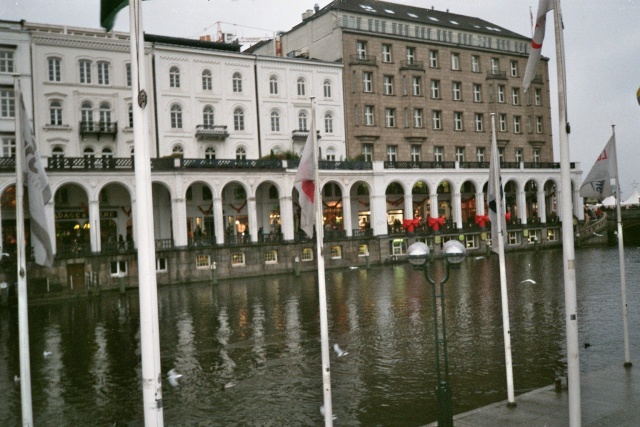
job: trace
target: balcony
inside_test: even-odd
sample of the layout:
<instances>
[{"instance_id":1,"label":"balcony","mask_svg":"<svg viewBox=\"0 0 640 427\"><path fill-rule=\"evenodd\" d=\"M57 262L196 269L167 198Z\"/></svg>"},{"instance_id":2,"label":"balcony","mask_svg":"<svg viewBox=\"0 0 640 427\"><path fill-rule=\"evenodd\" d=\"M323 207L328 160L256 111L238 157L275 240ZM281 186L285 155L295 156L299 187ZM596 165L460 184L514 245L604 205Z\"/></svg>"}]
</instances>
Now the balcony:
<instances>
[{"instance_id":1,"label":"balcony","mask_svg":"<svg viewBox=\"0 0 640 427\"><path fill-rule=\"evenodd\" d=\"M492 70L487 72L486 80L507 80L507 78L506 71L502 71Z\"/></svg>"},{"instance_id":2,"label":"balcony","mask_svg":"<svg viewBox=\"0 0 640 427\"><path fill-rule=\"evenodd\" d=\"M354 55L350 55L350 58L349 65L362 65L377 66L376 56L360 55L356 54Z\"/></svg>"},{"instance_id":3,"label":"balcony","mask_svg":"<svg viewBox=\"0 0 640 427\"><path fill-rule=\"evenodd\" d=\"M79 122L79 132L82 140L86 140L86 136L96 136L99 141L101 136L106 135L111 136L114 140L118 131L117 122L104 122L84 121Z\"/></svg>"},{"instance_id":4,"label":"balcony","mask_svg":"<svg viewBox=\"0 0 640 427\"><path fill-rule=\"evenodd\" d=\"M305 129L298 129L292 131L292 137L293 141L306 141L309 135L309 130ZM317 137L318 141L321 138L319 133L321 132L317 131Z\"/></svg>"},{"instance_id":5,"label":"balcony","mask_svg":"<svg viewBox=\"0 0 640 427\"><path fill-rule=\"evenodd\" d=\"M403 60L401 61L400 62L400 70L408 70L421 71L425 71L424 63L423 61Z\"/></svg>"},{"instance_id":6,"label":"balcony","mask_svg":"<svg viewBox=\"0 0 640 427\"><path fill-rule=\"evenodd\" d=\"M202 124L196 126L196 131L195 135L198 140L206 140L221 141L225 141L229 134L227 131L227 126L219 125L214 125Z\"/></svg>"}]
</instances>

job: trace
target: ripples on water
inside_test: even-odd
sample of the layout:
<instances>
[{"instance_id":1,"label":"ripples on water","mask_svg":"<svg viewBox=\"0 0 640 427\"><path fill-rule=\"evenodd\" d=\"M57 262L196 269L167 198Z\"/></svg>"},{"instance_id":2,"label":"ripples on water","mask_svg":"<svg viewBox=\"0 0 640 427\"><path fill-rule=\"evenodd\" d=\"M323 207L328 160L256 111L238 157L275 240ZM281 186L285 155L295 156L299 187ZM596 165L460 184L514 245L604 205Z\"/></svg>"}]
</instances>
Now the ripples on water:
<instances>
[{"instance_id":1,"label":"ripples on water","mask_svg":"<svg viewBox=\"0 0 640 427\"><path fill-rule=\"evenodd\" d=\"M173 388L163 379L164 420L167 426L292 425L321 425L322 388L316 275L310 274L301 277L283 276L221 282L218 286L202 285L175 286L158 289L163 377L172 367L182 374L180 387ZM336 425L367 426L419 426L435 420L435 363L431 291L421 272L403 265L327 272L328 319L331 344L336 342L350 354L339 358L331 352L332 394ZM96 299L30 307L29 317L34 418L36 426L87 425L143 425L139 332L138 294L105 294ZM498 259L470 257L446 284L446 310L450 372L456 414L506 398L506 387ZM564 291L562 281L562 251L506 255L516 394L551 384L556 376L565 375L564 336ZM582 371L623 362L620 289L617 248L577 250L577 278ZM17 317L15 311L1 310L0 321L0 426L17 426L20 422L20 389L12 380L19 372ZM636 283L640 268L638 248L626 248L630 325L638 325L640 297ZM638 351L636 328L630 327L633 357ZM442 277L441 261L436 261L433 276ZM537 284L520 283L531 277Z\"/></svg>"}]
</instances>

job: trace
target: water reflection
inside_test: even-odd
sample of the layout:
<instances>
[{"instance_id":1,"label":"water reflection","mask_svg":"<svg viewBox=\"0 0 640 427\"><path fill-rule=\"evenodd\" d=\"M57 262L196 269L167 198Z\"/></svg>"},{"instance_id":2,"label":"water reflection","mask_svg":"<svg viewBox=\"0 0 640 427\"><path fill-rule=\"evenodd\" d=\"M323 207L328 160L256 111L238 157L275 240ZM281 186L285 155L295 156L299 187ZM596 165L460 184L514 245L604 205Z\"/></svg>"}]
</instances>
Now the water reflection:
<instances>
[{"instance_id":1,"label":"water reflection","mask_svg":"<svg viewBox=\"0 0 640 427\"><path fill-rule=\"evenodd\" d=\"M171 367L184 375L179 387L173 388L163 379L165 425L321 425L322 384L316 276L309 274L300 277L284 276L222 282L218 285L183 285L158 290L163 378ZM340 358L331 353L333 402L339 425L422 425L435 420L435 366L431 289L420 271L402 265L377 268L327 272L330 344L337 343L350 354ZM116 422L134 426L143 425L140 367L138 294L105 294L97 299L30 307L33 405L36 425L112 425ZM498 263L497 257L476 257L466 260L445 286L449 358L455 413L507 398ZM516 394L552 383L555 377L564 373L564 316L561 251L543 251L538 253L508 254L506 260ZM592 345L581 352L581 369L590 370L624 361L617 251L613 249L584 249L577 252L577 270L580 340ZM0 390L6 401L0 408L0 426L20 425L20 392L12 377L18 373L17 312L3 309L0 313ZM639 250L627 248L627 274L630 279L640 274ZM639 289L629 286L630 325L639 321ZM632 357L638 353L638 330L631 328ZM442 266L433 266L433 278L444 275ZM537 284L520 283L531 277Z\"/></svg>"}]
</instances>

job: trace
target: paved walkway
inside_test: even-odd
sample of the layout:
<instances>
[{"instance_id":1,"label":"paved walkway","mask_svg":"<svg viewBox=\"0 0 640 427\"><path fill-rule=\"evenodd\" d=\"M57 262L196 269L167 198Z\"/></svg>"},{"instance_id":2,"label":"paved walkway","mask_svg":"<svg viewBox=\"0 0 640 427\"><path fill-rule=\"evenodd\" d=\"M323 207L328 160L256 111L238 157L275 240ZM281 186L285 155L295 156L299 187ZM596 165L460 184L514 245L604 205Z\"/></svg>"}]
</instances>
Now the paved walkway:
<instances>
[{"instance_id":1,"label":"paved walkway","mask_svg":"<svg viewBox=\"0 0 640 427\"><path fill-rule=\"evenodd\" d=\"M586 374L581 374L581 408L582 426L587 427L603 426L630 427L640 426L640 366L635 365L627 369L621 365ZM568 397L566 387L560 392L556 392L554 385L516 396L517 407L512 409L506 407L506 401L494 404L454 416L455 427L488 426L496 427L509 426L529 426L560 427L569 426ZM437 426L434 422L428 426Z\"/></svg>"}]
</instances>

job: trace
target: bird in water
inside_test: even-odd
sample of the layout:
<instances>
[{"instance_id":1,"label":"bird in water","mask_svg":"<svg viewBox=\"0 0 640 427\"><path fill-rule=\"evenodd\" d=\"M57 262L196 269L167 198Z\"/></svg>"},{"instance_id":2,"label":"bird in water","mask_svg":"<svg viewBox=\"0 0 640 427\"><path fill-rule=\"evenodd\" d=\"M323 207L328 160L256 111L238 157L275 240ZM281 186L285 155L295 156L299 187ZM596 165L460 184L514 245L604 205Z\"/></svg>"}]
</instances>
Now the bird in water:
<instances>
[{"instance_id":1,"label":"bird in water","mask_svg":"<svg viewBox=\"0 0 640 427\"><path fill-rule=\"evenodd\" d=\"M338 357L342 357L348 355L348 352L344 351L336 342L333 347Z\"/></svg>"},{"instance_id":2,"label":"bird in water","mask_svg":"<svg viewBox=\"0 0 640 427\"><path fill-rule=\"evenodd\" d=\"M535 283L537 282L532 279L526 279L522 281L519 283L528 284L537 284Z\"/></svg>"},{"instance_id":3,"label":"bird in water","mask_svg":"<svg viewBox=\"0 0 640 427\"><path fill-rule=\"evenodd\" d=\"M170 384L174 387L179 386L178 379L182 377L182 375L177 373L175 369L171 369L167 374L167 378Z\"/></svg>"}]
</instances>

